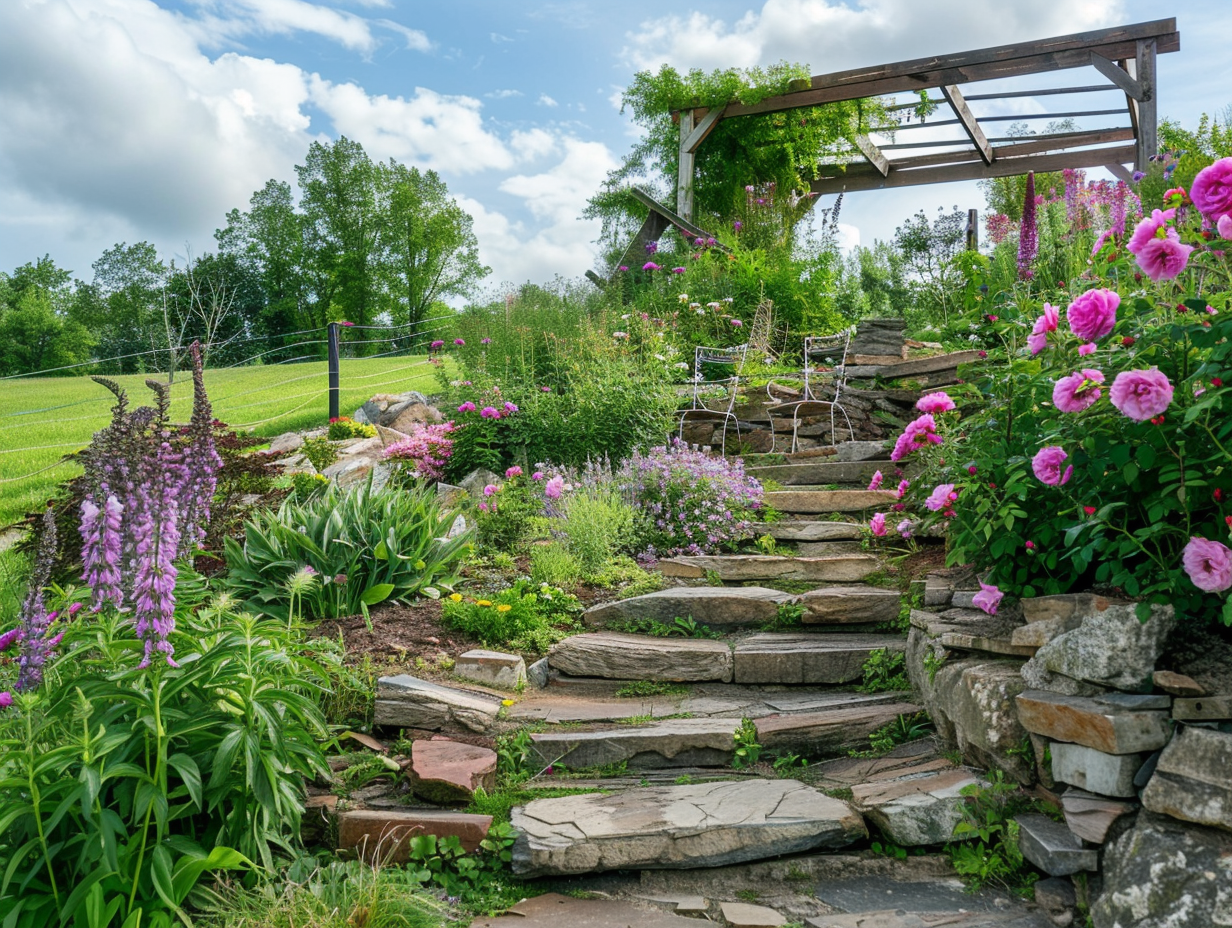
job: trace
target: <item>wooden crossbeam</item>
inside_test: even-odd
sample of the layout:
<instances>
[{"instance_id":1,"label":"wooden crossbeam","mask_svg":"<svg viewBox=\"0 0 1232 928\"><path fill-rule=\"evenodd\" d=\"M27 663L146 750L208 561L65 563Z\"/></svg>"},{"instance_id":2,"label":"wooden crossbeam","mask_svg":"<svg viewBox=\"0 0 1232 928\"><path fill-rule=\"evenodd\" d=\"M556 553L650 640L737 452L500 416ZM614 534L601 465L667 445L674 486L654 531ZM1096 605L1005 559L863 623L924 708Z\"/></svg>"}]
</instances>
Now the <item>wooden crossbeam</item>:
<instances>
[{"instance_id":1,"label":"wooden crossbeam","mask_svg":"<svg viewBox=\"0 0 1232 928\"><path fill-rule=\"evenodd\" d=\"M1128 184L1133 184L1134 182L1132 173L1124 165L1117 163L1109 163L1104 166L1107 170L1120 180Z\"/></svg>"},{"instance_id":2,"label":"wooden crossbeam","mask_svg":"<svg viewBox=\"0 0 1232 928\"><path fill-rule=\"evenodd\" d=\"M698 237L711 238L710 234L693 223L664 206L649 194L637 187L632 187L629 191L632 196L650 209L652 215L657 215L666 221L663 227L664 231L667 225L672 225L683 231L687 232L694 238Z\"/></svg>"},{"instance_id":3,"label":"wooden crossbeam","mask_svg":"<svg viewBox=\"0 0 1232 928\"><path fill-rule=\"evenodd\" d=\"M1075 168L1095 167L1132 160L1136 153L1136 145L1117 146L1020 157L1005 157L1003 150L994 148L994 161L990 164L977 161L906 170L893 168L886 177L871 171L851 175L818 179L811 182L811 190L819 195L981 179L1024 174L1033 171L1039 173Z\"/></svg>"},{"instance_id":4,"label":"wooden crossbeam","mask_svg":"<svg viewBox=\"0 0 1232 928\"><path fill-rule=\"evenodd\" d=\"M725 118L778 111L885 94L1089 66L1092 51L1109 60L1136 57L1138 40L1155 39L1157 54L1179 51L1180 41L1174 17L1162 20L974 51L894 63L865 69L856 69L813 77L809 89L770 97L755 104L729 104L724 111Z\"/></svg>"},{"instance_id":5,"label":"wooden crossbeam","mask_svg":"<svg viewBox=\"0 0 1232 928\"><path fill-rule=\"evenodd\" d=\"M971 111L958 87L951 85L943 85L940 89L962 126L967 135L987 165L993 162L994 156L992 146Z\"/></svg>"},{"instance_id":6,"label":"wooden crossbeam","mask_svg":"<svg viewBox=\"0 0 1232 928\"><path fill-rule=\"evenodd\" d=\"M1137 101L1141 101L1143 97L1143 89L1141 84L1131 76L1115 62L1095 52L1091 52L1091 64L1099 71L1107 77L1128 96Z\"/></svg>"},{"instance_id":7,"label":"wooden crossbeam","mask_svg":"<svg viewBox=\"0 0 1232 928\"><path fill-rule=\"evenodd\" d=\"M1033 113L978 117L981 126L991 122L1014 122L1049 119L1047 120L1058 120L1093 116L1120 115L1127 111L1123 108L1115 109L1078 111L1051 113ZM957 119L944 120L906 124L883 130L873 130L873 134L884 133L899 133L904 131L937 128L952 125L960 125L961 121ZM972 98L966 97L968 103Z\"/></svg>"},{"instance_id":8,"label":"wooden crossbeam","mask_svg":"<svg viewBox=\"0 0 1232 928\"><path fill-rule=\"evenodd\" d=\"M700 145L713 130L723 115L723 107L716 107L705 112L704 116L697 122L694 129L688 135L682 144L682 148L688 153L695 153ZM693 116L696 118L696 111Z\"/></svg>"},{"instance_id":9,"label":"wooden crossbeam","mask_svg":"<svg viewBox=\"0 0 1232 928\"><path fill-rule=\"evenodd\" d=\"M883 176L889 175L890 163L882 151L864 134L857 134L854 138L855 144L871 165Z\"/></svg>"}]
</instances>

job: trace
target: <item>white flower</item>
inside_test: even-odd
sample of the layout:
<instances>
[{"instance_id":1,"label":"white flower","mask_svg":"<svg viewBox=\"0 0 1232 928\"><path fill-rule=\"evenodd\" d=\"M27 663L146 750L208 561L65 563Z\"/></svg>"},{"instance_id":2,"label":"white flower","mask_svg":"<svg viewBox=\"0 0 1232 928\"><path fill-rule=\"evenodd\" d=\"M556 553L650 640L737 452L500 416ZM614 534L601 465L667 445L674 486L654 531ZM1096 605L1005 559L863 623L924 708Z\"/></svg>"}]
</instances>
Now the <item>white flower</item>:
<instances>
[{"instance_id":1,"label":"white flower","mask_svg":"<svg viewBox=\"0 0 1232 928\"><path fill-rule=\"evenodd\" d=\"M689 297L687 293L680 293L678 296L678 300L682 303L689 303Z\"/></svg>"},{"instance_id":2,"label":"white flower","mask_svg":"<svg viewBox=\"0 0 1232 928\"><path fill-rule=\"evenodd\" d=\"M627 313L623 314L619 317L623 320L627 320L631 318L631 314Z\"/></svg>"}]
</instances>

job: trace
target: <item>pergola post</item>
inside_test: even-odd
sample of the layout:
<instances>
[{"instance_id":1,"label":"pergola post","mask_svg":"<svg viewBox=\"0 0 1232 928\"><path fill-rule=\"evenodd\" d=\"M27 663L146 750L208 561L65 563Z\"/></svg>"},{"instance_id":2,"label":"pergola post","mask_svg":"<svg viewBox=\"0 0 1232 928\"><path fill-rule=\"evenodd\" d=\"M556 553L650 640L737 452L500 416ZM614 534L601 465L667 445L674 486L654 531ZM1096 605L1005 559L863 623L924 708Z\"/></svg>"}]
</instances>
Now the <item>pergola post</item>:
<instances>
[{"instance_id":1,"label":"pergola post","mask_svg":"<svg viewBox=\"0 0 1232 928\"><path fill-rule=\"evenodd\" d=\"M681 110L679 117L680 142L679 151L676 213L690 222L693 217L693 191L695 155L688 142L694 130L695 117L693 109Z\"/></svg>"},{"instance_id":2,"label":"pergola post","mask_svg":"<svg viewBox=\"0 0 1232 928\"><path fill-rule=\"evenodd\" d=\"M1158 130L1156 76L1157 41L1153 38L1136 41L1135 77L1141 91L1141 97L1137 109L1137 133L1136 170L1145 172L1150 159L1158 153Z\"/></svg>"}]
</instances>

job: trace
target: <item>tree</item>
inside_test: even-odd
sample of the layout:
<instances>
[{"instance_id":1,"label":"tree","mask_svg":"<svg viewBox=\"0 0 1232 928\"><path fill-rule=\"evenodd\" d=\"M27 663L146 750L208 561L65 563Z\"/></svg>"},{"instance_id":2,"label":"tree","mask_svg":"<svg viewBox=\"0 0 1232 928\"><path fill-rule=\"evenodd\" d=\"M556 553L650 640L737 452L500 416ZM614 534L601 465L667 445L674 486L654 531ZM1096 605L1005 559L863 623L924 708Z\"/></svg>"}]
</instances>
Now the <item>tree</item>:
<instances>
[{"instance_id":1,"label":"tree","mask_svg":"<svg viewBox=\"0 0 1232 928\"><path fill-rule=\"evenodd\" d=\"M120 373L164 369L157 356L148 351L167 347L162 315L163 288L168 270L149 242L140 242L130 246L122 242L107 250L93 265L94 279L88 289L81 288L72 310L74 320L98 336L100 352L104 357L127 356L113 365Z\"/></svg>"},{"instance_id":2,"label":"tree","mask_svg":"<svg viewBox=\"0 0 1232 928\"><path fill-rule=\"evenodd\" d=\"M88 361L95 342L89 331L79 324L67 319L55 310L53 297L54 291L38 285L27 285L20 288L7 288L15 298L13 302L0 304L0 376L30 373L81 364ZM83 373L81 368L56 373L73 374Z\"/></svg>"},{"instance_id":3,"label":"tree","mask_svg":"<svg viewBox=\"0 0 1232 928\"><path fill-rule=\"evenodd\" d=\"M948 324L950 311L960 306L963 287L963 274L955 259L965 248L965 234L966 212L956 207L948 213L939 207L937 219L930 221L922 210L896 230L895 243L914 278L917 301L921 310L937 310L943 324Z\"/></svg>"},{"instance_id":4,"label":"tree","mask_svg":"<svg viewBox=\"0 0 1232 928\"><path fill-rule=\"evenodd\" d=\"M473 231L473 220L448 194L447 186L434 171L420 172L417 168L400 165L391 159L389 163L378 167L383 211L381 264L391 317L413 325L420 322L431 305L445 296L467 297L473 294L479 281L491 271L479 262L478 243Z\"/></svg>"}]
</instances>

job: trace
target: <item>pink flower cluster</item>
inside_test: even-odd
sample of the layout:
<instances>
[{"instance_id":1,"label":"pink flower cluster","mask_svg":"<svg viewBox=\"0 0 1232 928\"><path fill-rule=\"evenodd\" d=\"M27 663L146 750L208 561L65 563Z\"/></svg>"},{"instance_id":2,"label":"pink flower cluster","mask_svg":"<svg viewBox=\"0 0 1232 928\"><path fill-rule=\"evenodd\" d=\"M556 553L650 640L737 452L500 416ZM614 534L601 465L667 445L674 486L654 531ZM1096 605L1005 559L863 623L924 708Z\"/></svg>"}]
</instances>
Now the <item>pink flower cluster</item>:
<instances>
[{"instance_id":1,"label":"pink flower cluster","mask_svg":"<svg viewBox=\"0 0 1232 928\"><path fill-rule=\"evenodd\" d=\"M940 512L944 510L944 515L953 516L953 503L959 498L954 484L944 484L936 486L923 505L932 512Z\"/></svg>"},{"instance_id":2,"label":"pink flower cluster","mask_svg":"<svg viewBox=\"0 0 1232 928\"><path fill-rule=\"evenodd\" d=\"M446 463L453 453L453 439L448 436L455 430L453 422L415 425L409 437L386 447L383 453L387 460L402 461L410 464L416 477L427 480L442 480Z\"/></svg>"},{"instance_id":3,"label":"pink flower cluster","mask_svg":"<svg viewBox=\"0 0 1232 928\"><path fill-rule=\"evenodd\" d=\"M916 404L916 409L923 413L935 414L955 410L956 404L943 390L923 396Z\"/></svg>"},{"instance_id":4,"label":"pink flower cluster","mask_svg":"<svg viewBox=\"0 0 1232 928\"><path fill-rule=\"evenodd\" d=\"M1161 210L1155 209L1151 216L1143 219L1136 227L1126 247L1129 252L1135 255L1142 271L1154 281L1174 279L1184 270L1194 248L1181 242L1178 231L1167 223L1176 216L1176 209Z\"/></svg>"},{"instance_id":5,"label":"pink flower cluster","mask_svg":"<svg viewBox=\"0 0 1232 928\"><path fill-rule=\"evenodd\" d=\"M1038 355L1047 345L1047 334L1057 330L1059 323L1059 309L1045 302L1042 315L1038 317L1027 340L1028 347L1032 355Z\"/></svg>"}]
</instances>

